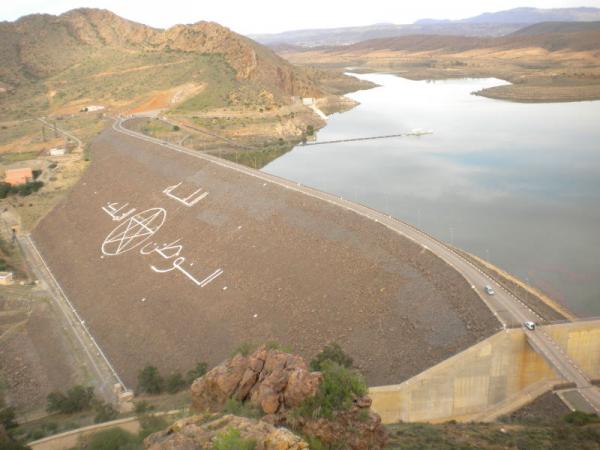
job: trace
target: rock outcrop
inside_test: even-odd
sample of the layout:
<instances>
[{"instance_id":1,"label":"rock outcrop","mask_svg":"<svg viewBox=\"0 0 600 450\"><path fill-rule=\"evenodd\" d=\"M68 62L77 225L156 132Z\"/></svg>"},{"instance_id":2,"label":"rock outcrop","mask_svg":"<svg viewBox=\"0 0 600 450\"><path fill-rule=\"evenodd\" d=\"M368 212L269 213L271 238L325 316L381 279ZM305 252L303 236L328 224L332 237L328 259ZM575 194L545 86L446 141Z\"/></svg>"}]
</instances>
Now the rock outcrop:
<instances>
[{"instance_id":1,"label":"rock outcrop","mask_svg":"<svg viewBox=\"0 0 600 450\"><path fill-rule=\"evenodd\" d=\"M231 359L209 371L206 375L196 380L191 387L193 407L198 412L216 412L221 410L228 399L232 398L242 402L248 401L263 411L267 415L281 413L297 406L306 398L315 395L321 380L321 374L317 372L310 372L305 362L301 357L276 350L270 350L262 347L250 355L245 356L238 354Z\"/></svg>"},{"instance_id":2,"label":"rock outcrop","mask_svg":"<svg viewBox=\"0 0 600 450\"><path fill-rule=\"evenodd\" d=\"M265 422L231 415L226 415L219 418L207 421L204 416L197 416L181 419L165 430L148 436L143 443L147 450L196 450L213 448L213 444L220 439L222 435L236 429L241 439L253 439L256 443L255 450L300 450L309 448L308 444L290 431L284 428L278 428Z\"/></svg>"},{"instance_id":3,"label":"rock outcrop","mask_svg":"<svg viewBox=\"0 0 600 450\"><path fill-rule=\"evenodd\" d=\"M388 433L381 421L379 415L370 410L371 401L367 396L356 400L350 410L335 413L332 419L321 418L317 419L294 418L294 427L301 430L306 434L317 438L324 443L342 445L342 448L354 450L362 450L383 449L388 439Z\"/></svg>"},{"instance_id":4,"label":"rock outcrop","mask_svg":"<svg viewBox=\"0 0 600 450\"><path fill-rule=\"evenodd\" d=\"M262 420L275 426L286 426L290 428L318 438L323 443L351 450L370 450L383 449L387 440L387 432L378 415L370 410L371 400L368 396L354 398L352 406L348 409L334 412L331 418L316 418L299 416L291 411L306 399L315 395L319 390L323 377L320 372L310 372L305 362L301 357L276 350L271 350L261 347L251 355L245 356L239 354L211 370L192 384L192 409L204 413L221 411L229 399L246 402L260 409L264 415ZM168 447L178 449L183 447Z\"/></svg>"}]
</instances>

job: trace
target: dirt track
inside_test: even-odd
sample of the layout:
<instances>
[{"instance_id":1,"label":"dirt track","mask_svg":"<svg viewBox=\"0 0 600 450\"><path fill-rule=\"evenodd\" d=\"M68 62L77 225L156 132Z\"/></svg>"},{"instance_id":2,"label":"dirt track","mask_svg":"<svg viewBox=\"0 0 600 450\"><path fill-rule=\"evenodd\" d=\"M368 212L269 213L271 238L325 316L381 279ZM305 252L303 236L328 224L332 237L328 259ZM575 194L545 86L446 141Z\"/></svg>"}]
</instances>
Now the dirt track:
<instances>
[{"instance_id":1,"label":"dirt track","mask_svg":"<svg viewBox=\"0 0 600 450\"><path fill-rule=\"evenodd\" d=\"M287 344L309 358L327 342L338 341L363 368L371 385L398 383L496 331L500 325L462 277L430 252L376 223L344 209L183 154L177 154L107 129L94 143L91 167L68 198L40 223L33 237L58 280L127 384L135 385L136 371L149 362L164 370L186 370L202 359L216 364L241 342L274 340ZM166 217L163 226L146 241L128 241L132 250L113 256L101 252L103 242L110 232L141 211L163 207ZM152 250L152 242L163 244L177 240L186 273L201 279L221 268L224 273L202 289L173 265L175 258L163 258L156 252L142 256L140 249ZM161 191L180 182L173 194L184 196L202 186L210 195L188 208ZM101 208L111 202L130 203L121 213L136 207L134 214L116 222ZM110 254L119 242L105 246ZM155 273L151 267L172 271Z\"/></svg>"}]
</instances>

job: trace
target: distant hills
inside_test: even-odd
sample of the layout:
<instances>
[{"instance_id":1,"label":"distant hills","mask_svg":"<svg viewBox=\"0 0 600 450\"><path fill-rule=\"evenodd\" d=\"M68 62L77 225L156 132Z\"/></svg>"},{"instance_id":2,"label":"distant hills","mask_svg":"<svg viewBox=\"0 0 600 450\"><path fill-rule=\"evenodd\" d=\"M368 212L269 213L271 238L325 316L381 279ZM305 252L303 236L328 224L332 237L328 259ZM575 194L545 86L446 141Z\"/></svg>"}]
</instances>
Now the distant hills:
<instances>
[{"instance_id":1,"label":"distant hills","mask_svg":"<svg viewBox=\"0 0 600 450\"><path fill-rule=\"evenodd\" d=\"M600 8L582 8L541 9L533 8L519 8L491 13L485 13L475 17L458 20L423 19L411 24L377 24L368 26L288 31L284 33L251 35L252 39L269 46L278 46L285 44L308 47L336 45L348 45L365 40L412 35L442 35L488 37L495 37L507 35L516 32L525 26L543 22L569 22L600 21Z\"/></svg>"},{"instance_id":2,"label":"distant hills","mask_svg":"<svg viewBox=\"0 0 600 450\"><path fill-rule=\"evenodd\" d=\"M552 21L559 22L596 21L600 21L600 8L590 7L544 9L525 7L490 13L485 13L474 17L455 21L460 23L517 24L528 24Z\"/></svg>"},{"instance_id":3,"label":"distant hills","mask_svg":"<svg viewBox=\"0 0 600 450\"><path fill-rule=\"evenodd\" d=\"M27 109L28 114L69 103L103 102L122 105L141 100L150 93L168 92L180 100L187 98L193 108L228 106L237 103L277 102L288 101L291 95L315 96L320 94L320 89L304 70L292 65L267 48L216 23L200 22L190 25L178 25L165 30L153 28L121 18L109 11L96 9L76 9L58 16L39 14L22 17L17 22L0 22L0 85L5 90L0 101L0 113L14 113L18 108Z\"/></svg>"},{"instance_id":4,"label":"distant hills","mask_svg":"<svg viewBox=\"0 0 600 450\"><path fill-rule=\"evenodd\" d=\"M577 23L561 22L559 23L546 23L533 25L506 36L498 37L479 37L432 35L417 35L368 40L347 46L336 48L340 51L361 53L367 51L378 51L382 50L418 52L441 50L447 53L452 52L462 52L479 49L487 49L497 51L515 50L522 48L538 48L554 52L563 50L576 51L586 51L600 53L600 22L585 23ZM337 50L333 46L332 51Z\"/></svg>"}]
</instances>

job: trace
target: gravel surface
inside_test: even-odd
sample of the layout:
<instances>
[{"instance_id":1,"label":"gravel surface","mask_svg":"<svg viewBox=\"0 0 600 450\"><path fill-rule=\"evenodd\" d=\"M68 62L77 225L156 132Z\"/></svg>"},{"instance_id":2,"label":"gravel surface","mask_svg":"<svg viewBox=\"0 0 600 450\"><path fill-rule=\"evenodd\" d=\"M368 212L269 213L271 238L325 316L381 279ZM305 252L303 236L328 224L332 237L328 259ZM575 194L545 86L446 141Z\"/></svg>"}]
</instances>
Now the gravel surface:
<instances>
[{"instance_id":1,"label":"gravel surface","mask_svg":"<svg viewBox=\"0 0 600 450\"><path fill-rule=\"evenodd\" d=\"M375 222L334 205L217 165L107 130L94 142L91 167L70 195L41 222L32 235L52 271L127 384L134 386L138 369L151 362L164 371L186 370L202 360L216 365L242 342L280 341L309 359L327 343L335 340L352 355L371 385L399 383L497 331L499 323L460 275L427 250ZM139 212L153 208L164 208L166 218L162 227L145 241L130 240L128 245L141 244L129 251L113 256L101 252L104 238ZM145 244L171 242L179 239L183 269L200 280L220 268L225 272L205 287L197 287L181 270L172 268L175 258L164 258L156 252L144 256L139 251ZM171 194L182 196L203 187L210 194L189 208L162 193L165 188L183 182ZM129 203L124 210L135 207L137 212L118 222L101 209L110 202ZM173 269L161 274L152 271L151 265L160 270Z\"/></svg>"},{"instance_id":2,"label":"gravel surface","mask_svg":"<svg viewBox=\"0 0 600 450\"><path fill-rule=\"evenodd\" d=\"M549 391L548 393L544 394L525 406L509 415L505 419L512 421L545 421L560 420L567 414L571 412L570 410L557 395Z\"/></svg>"}]
</instances>

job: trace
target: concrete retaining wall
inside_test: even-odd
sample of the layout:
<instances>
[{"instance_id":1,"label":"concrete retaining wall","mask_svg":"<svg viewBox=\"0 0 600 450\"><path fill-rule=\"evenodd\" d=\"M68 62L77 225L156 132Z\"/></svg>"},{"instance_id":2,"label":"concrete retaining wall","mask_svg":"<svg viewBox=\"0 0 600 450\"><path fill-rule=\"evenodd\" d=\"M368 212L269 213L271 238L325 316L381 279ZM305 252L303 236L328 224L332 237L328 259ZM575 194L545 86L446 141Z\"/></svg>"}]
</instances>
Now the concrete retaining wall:
<instances>
[{"instance_id":1,"label":"concrete retaining wall","mask_svg":"<svg viewBox=\"0 0 600 450\"><path fill-rule=\"evenodd\" d=\"M532 400L532 393L539 395L561 381L560 376L553 371L541 356L530 347L522 330L517 329L500 332L485 340L429 369L399 385L370 388L374 410L380 414L384 423L426 421L430 422L482 420L494 418L494 409L511 410L507 406L514 405L515 409Z\"/></svg>"},{"instance_id":2,"label":"concrete retaining wall","mask_svg":"<svg viewBox=\"0 0 600 450\"><path fill-rule=\"evenodd\" d=\"M33 450L62 450L72 448L77 446L81 438L86 436L117 427L129 432L136 434L140 429L140 425L137 416L103 423L82 428L51 436L27 444Z\"/></svg>"},{"instance_id":3,"label":"concrete retaining wall","mask_svg":"<svg viewBox=\"0 0 600 450\"><path fill-rule=\"evenodd\" d=\"M553 325L544 327L544 329L568 354L579 367L592 379L596 379L600 378L600 319L591 321L582 321Z\"/></svg>"}]
</instances>

